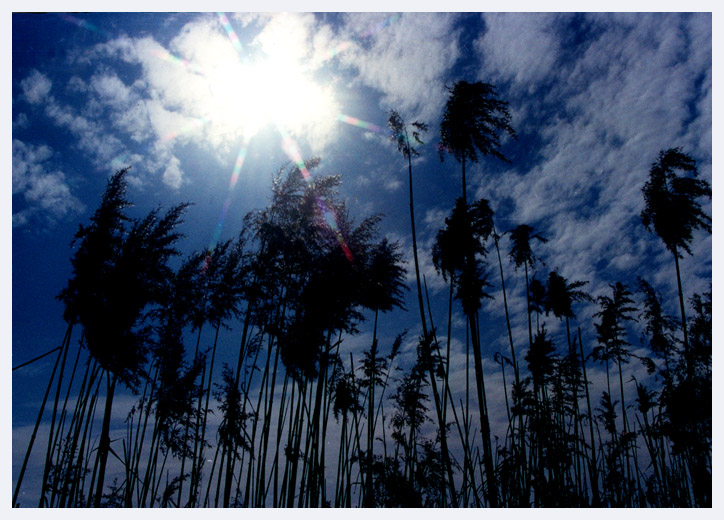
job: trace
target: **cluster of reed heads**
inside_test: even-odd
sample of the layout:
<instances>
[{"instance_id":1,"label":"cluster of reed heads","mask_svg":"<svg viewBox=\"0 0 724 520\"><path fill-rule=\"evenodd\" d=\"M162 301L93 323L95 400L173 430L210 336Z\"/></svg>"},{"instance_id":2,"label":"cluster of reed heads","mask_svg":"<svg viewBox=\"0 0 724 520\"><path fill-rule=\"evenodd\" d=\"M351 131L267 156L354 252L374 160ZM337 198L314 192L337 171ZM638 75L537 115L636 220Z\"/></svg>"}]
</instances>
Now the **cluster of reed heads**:
<instances>
[{"instance_id":1,"label":"cluster of reed heads","mask_svg":"<svg viewBox=\"0 0 724 520\"><path fill-rule=\"evenodd\" d=\"M419 263L414 211L412 161L428 125L418 122L407 125L395 110L389 114L391 137L408 164L412 252L415 275L412 309L405 309L405 264L400 245L380 236L378 215L354 223L338 193L340 178L302 175L316 166L318 159L280 169L274 179L269 207L246 214L238 237L184 257L177 250L185 204L132 219L127 212L125 169L113 175L91 220L75 235L72 276L60 294L67 326L13 493L14 506L67 507L487 507L711 507L711 292L684 297L679 264L698 229L711 232L710 221L697 200L711 196L711 186L698 178L695 161L679 149L661 150L642 189L645 204L641 224L659 236L674 258L678 287L677 316L665 314L670 304L642 277L633 286L611 282L610 293L594 298L584 291L587 281L568 281L556 271L541 273L538 253L547 240L525 223L499 234L488 200L467 201L465 167L483 156L504 160L501 141L515 136L507 106L491 84L460 82L450 88L441 128L440 155L452 154L462 167L462 192L428 254L449 286L445 334L440 335ZM514 337L505 286L507 276L525 276L527 337ZM377 330L380 312L419 312L418 332ZM31 452L46 449L39 497L21 493ZM493 324L481 309L491 287L501 287L506 323ZM357 334L364 319L372 330L372 342L363 352L341 350L344 340ZM493 356L480 331L496 327L505 332L510 350ZM118 386L136 401L121 428L113 415ZM451 348L465 344L465 378L451 378ZM451 341L453 315L465 318L465 341ZM625 369L641 363L650 375L648 388ZM598 308L590 321L577 321L575 309L584 303ZM491 431L491 414L503 409L505 431ZM503 388L485 387L497 362ZM642 333L641 346L632 347L632 324ZM605 374L605 384L592 385L590 374ZM551 334L545 324L558 323L565 333ZM582 340L582 328L597 339L587 346ZM405 348L414 362L400 363Z\"/></svg>"}]
</instances>

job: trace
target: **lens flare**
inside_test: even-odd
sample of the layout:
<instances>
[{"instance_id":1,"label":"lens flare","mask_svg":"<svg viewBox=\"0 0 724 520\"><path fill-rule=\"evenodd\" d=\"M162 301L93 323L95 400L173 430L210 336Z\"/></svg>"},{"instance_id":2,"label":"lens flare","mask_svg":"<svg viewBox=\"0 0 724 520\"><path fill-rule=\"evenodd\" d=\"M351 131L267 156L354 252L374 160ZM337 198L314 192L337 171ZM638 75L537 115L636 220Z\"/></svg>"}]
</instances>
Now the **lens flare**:
<instances>
[{"instance_id":1,"label":"lens flare","mask_svg":"<svg viewBox=\"0 0 724 520\"><path fill-rule=\"evenodd\" d=\"M353 39L344 41L326 52L324 56L320 57L316 62L315 65L319 66L323 63L332 59L339 54L351 47L355 40ZM371 27L360 36L359 40L368 38L385 27L401 19L399 14L394 14L375 25Z\"/></svg>"},{"instance_id":2,"label":"lens flare","mask_svg":"<svg viewBox=\"0 0 724 520\"><path fill-rule=\"evenodd\" d=\"M347 124L368 130L378 133L382 133L384 130L379 126L369 122L367 122L351 116L343 114L338 114L338 120Z\"/></svg>"},{"instance_id":3,"label":"lens flare","mask_svg":"<svg viewBox=\"0 0 724 520\"><path fill-rule=\"evenodd\" d=\"M227 214L230 207L235 187L238 181L247 153L249 142L249 138L245 138L240 149L236 159L230 180L225 201L222 207L221 211L212 239L208 248L206 262L208 264L209 256L214 250L218 242L222 232Z\"/></svg>"},{"instance_id":4,"label":"lens flare","mask_svg":"<svg viewBox=\"0 0 724 520\"><path fill-rule=\"evenodd\" d=\"M223 12L218 12L217 14L221 23L225 30L232 44L237 51L241 55L242 53L242 46L238 37L238 36L231 25L227 16Z\"/></svg>"},{"instance_id":5,"label":"lens flare","mask_svg":"<svg viewBox=\"0 0 724 520\"><path fill-rule=\"evenodd\" d=\"M339 228L335 213L329 210L324 200L317 198L317 204L328 226L335 235L338 242L345 256L350 263L354 262L354 257ZM280 129L283 138L282 145L285 152L299 169L303 177L307 183L312 183L312 178L303 160L297 144L291 136L282 129Z\"/></svg>"},{"instance_id":6,"label":"lens flare","mask_svg":"<svg viewBox=\"0 0 724 520\"><path fill-rule=\"evenodd\" d=\"M74 16L67 14L59 14L58 16L62 19L66 21L74 24L84 29L94 32L98 33L105 37L109 37L112 35L104 30L85 20L80 19Z\"/></svg>"},{"instance_id":7,"label":"lens flare","mask_svg":"<svg viewBox=\"0 0 724 520\"><path fill-rule=\"evenodd\" d=\"M180 135L189 132L194 129L203 126L208 121L204 118L197 118L199 119L194 119L183 127L181 129L170 132L160 140L163 142L168 142L174 139Z\"/></svg>"},{"instance_id":8,"label":"lens flare","mask_svg":"<svg viewBox=\"0 0 724 520\"><path fill-rule=\"evenodd\" d=\"M311 176L303 160L297 144L295 140L281 127L280 131L282 138L282 146L283 150L299 169L304 179L309 183L312 181Z\"/></svg>"},{"instance_id":9,"label":"lens flare","mask_svg":"<svg viewBox=\"0 0 724 520\"><path fill-rule=\"evenodd\" d=\"M323 64L331 60L336 56L348 49L354 43L350 40L347 40L332 48L328 50L322 55L316 58L313 68L319 68Z\"/></svg>"},{"instance_id":10,"label":"lens flare","mask_svg":"<svg viewBox=\"0 0 724 520\"><path fill-rule=\"evenodd\" d=\"M209 81L211 93L210 107L201 117L189 118L184 126L163 136L160 142L169 142L181 135L205 125L212 125L223 129L235 127L241 129L242 143L231 174L225 199L208 248L207 263L220 238L247 153L250 139L268 122L277 127L282 139L282 149L298 168L306 182L311 184L312 177L302 158L298 144L291 135L307 130L321 118L329 122L336 120L359 128L377 133L383 133L384 129L375 124L338 112L329 101L330 92L317 86L307 75L319 66L352 47L354 40L346 40L325 52L310 68L309 64L290 62L284 49L285 42L281 43L277 52L263 60L251 60L243 56L243 46L227 15L217 11L218 19L233 47L241 60L226 61L222 64L206 63L198 64L158 47L149 51L157 58L185 69ZM317 198L317 204L324 223L334 234L345 256L351 262L355 261L352 252L339 227L336 213L323 199ZM108 32L84 20L68 14L58 14L65 21L105 36L111 36ZM358 39L367 38L400 19L399 15L392 15L365 31ZM295 86L291 90L287 88L291 77Z\"/></svg>"},{"instance_id":11,"label":"lens flare","mask_svg":"<svg viewBox=\"0 0 724 520\"><path fill-rule=\"evenodd\" d=\"M362 34L361 38L367 38L378 32L385 27L399 20L401 15L397 14L394 14L389 17L370 28L366 32Z\"/></svg>"},{"instance_id":12,"label":"lens flare","mask_svg":"<svg viewBox=\"0 0 724 520\"><path fill-rule=\"evenodd\" d=\"M177 65L182 66L195 73L204 76L206 75L204 71L192 62L188 60L174 55L164 49L154 49L150 52L157 57L163 60Z\"/></svg>"}]
</instances>

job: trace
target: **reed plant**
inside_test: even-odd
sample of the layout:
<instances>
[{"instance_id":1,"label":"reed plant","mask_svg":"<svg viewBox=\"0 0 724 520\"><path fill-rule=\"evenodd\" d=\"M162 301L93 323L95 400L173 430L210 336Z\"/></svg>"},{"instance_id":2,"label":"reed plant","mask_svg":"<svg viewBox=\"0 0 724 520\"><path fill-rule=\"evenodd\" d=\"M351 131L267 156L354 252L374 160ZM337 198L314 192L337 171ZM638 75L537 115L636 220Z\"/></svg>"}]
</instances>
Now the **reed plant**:
<instances>
[{"instance_id":1,"label":"reed plant","mask_svg":"<svg viewBox=\"0 0 724 520\"><path fill-rule=\"evenodd\" d=\"M711 193L695 176L694 161L678 149L661 152L643 192L647 207L642 222L660 235L676 260L678 302L667 302L653 285L639 277L634 292L619 281L595 298L582 290L589 282L567 280L560 269L543 272L546 239L523 223L498 236L489 200L468 201L465 187L428 253L446 285L446 315L437 317L418 258L412 191L412 148L404 120L394 111L389 118L394 140L408 163L418 323L413 330L400 330L394 313L405 313L405 265L400 244L380 235L380 215L354 221L339 194L340 178L311 175L320 160L283 167L275 174L269 206L246 215L239 236L177 260L185 203L138 219L129 215L124 169L112 176L91 221L77 232L70 280L60 295L68 328L59 345L41 405L13 491L13 506L68 507L647 507L707 507L711 505L711 293L690 295L685 313L679 265L682 250L689 252L693 229L711 229L696 199ZM473 125L459 114L462 92L453 89L445 125L449 148L461 162L478 160L475 150L501 158L498 135L467 142L455 125ZM28 502L22 497L33 450L42 451L40 494ZM663 211L680 201L690 224L669 235ZM524 290L504 269L501 250L510 239L509 259L524 273ZM513 134L504 102L496 106L498 131ZM132 396L135 404L119 422L118 395ZM524 316L516 316L508 298L525 299ZM489 338L499 329L504 353L495 353ZM496 250L497 277L491 275L487 252ZM412 136L417 146L426 124L414 123ZM487 310L501 304L500 324ZM679 307L680 320L666 314L668 307ZM465 341L452 323L461 316ZM477 87L477 95L494 96L495 90ZM678 169L692 176L685 182L671 172ZM530 249L533 239L541 244L541 254ZM502 304L491 297L499 284Z\"/></svg>"}]
</instances>

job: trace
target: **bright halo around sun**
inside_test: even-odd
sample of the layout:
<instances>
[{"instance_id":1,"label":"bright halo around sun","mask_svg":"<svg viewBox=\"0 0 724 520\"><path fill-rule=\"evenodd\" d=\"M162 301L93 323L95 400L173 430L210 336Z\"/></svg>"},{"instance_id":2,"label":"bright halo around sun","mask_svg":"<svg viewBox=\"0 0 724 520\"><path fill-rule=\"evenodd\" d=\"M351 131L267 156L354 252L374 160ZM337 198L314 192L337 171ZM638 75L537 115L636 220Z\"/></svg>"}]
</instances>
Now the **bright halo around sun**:
<instances>
[{"instance_id":1,"label":"bright halo around sun","mask_svg":"<svg viewBox=\"0 0 724 520\"><path fill-rule=\"evenodd\" d=\"M275 31L272 45L264 45L268 51L260 50L251 58L243 61L237 52L235 59L228 59L223 63L218 63L205 73L209 81L209 95L206 117L210 123L220 128L240 130L246 138L250 138L269 125L274 125L281 131L297 136L303 136L312 141L323 142L334 124L339 112L332 87L321 85L314 80L313 72L295 47L295 40L281 31Z\"/></svg>"}]
</instances>

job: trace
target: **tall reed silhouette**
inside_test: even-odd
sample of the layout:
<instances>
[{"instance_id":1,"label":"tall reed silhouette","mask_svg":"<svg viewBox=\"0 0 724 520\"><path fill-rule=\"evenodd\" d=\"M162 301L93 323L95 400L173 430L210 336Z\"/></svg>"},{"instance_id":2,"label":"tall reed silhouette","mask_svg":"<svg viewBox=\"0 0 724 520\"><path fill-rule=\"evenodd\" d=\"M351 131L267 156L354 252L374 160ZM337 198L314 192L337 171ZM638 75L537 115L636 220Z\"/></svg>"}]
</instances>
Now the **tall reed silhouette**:
<instances>
[{"instance_id":1,"label":"tall reed silhouette","mask_svg":"<svg viewBox=\"0 0 724 520\"><path fill-rule=\"evenodd\" d=\"M712 292L685 296L678 263L692 248L696 230L711 231L711 222L697 200L712 193L708 184L697 179L693 160L675 148L661 153L644 188L643 223L660 236L677 264L678 298L665 299L657 286L639 277L635 286L616 281L595 299L582 289L590 282L566 280L558 270L534 273L534 266L544 265L531 243L546 241L527 224L509 230L511 263L524 270L527 291L508 309L502 259L489 200L459 197L433 241L432 264L449 285L447 351L440 349L434 320L437 294L416 266L417 300L423 334L408 338L395 313L406 313L405 267L399 243L382 236L380 215L354 221L340 195L340 176L316 176L317 159L282 167L273 178L270 204L244 216L238 236L177 259L186 204L132 218L123 169L112 176L90 223L81 226L73 242L72 275L60 296L68 326L57 354L13 492L13 505L25 505L31 454L43 438L40 491L31 501L43 507L232 507L380 506L384 507L511 506L707 507L711 505ZM465 321L465 345L472 345L479 434L469 411L469 348L462 367L454 356L453 301L460 301ZM496 247L504 303L481 319L484 299L493 308L487 260L491 245ZM393 111L388 125L407 163L411 189L413 150L404 121ZM121 408L120 395L134 399L122 431L114 420ZM499 363L503 383L492 385L483 368L490 361ZM484 352L507 340L511 356ZM410 218L415 253L414 203L410 189ZM417 145L424 125L416 124L411 138ZM470 150L461 145L459 161L472 160ZM645 273L643 264L624 281ZM668 316L678 306L680 317Z\"/></svg>"},{"instance_id":2,"label":"tall reed silhouette","mask_svg":"<svg viewBox=\"0 0 724 520\"><path fill-rule=\"evenodd\" d=\"M412 167L412 157L419 155L418 151L412 146L408 127L398 112L391 110L388 123L391 133L390 139L396 143L398 149L408 161L408 177L412 242L418 300L423 336L432 349L433 338L427 339L430 333L424 308L422 285L421 285L415 226ZM444 465L447 471L451 502L455 504L457 500L448 447L445 422L442 402L447 392L447 380L443 381L443 396L441 400L434 373L433 364L430 358L431 354L422 353L428 356L425 365L427 367L437 416L441 434L441 448ZM411 124L412 130L412 138L417 145L422 145L421 134L428 130L427 124L417 121Z\"/></svg>"},{"instance_id":3,"label":"tall reed silhouette","mask_svg":"<svg viewBox=\"0 0 724 520\"><path fill-rule=\"evenodd\" d=\"M144 367L149 347L150 325L147 314L150 306L162 302L162 288L171 274L167 259L179 253L172 247L181 235L175 230L187 205L177 205L160 218L156 209L142 220L131 220L123 211L131 204L124 198L126 169L114 174L109 181L100 206L92 217L90 226L81 226L75 237L78 249L72 260L73 276L59 297L65 303L65 321L81 323L83 330L82 342L106 373L106 403L97 456L98 464L97 485L92 504L99 508L102 498L106 465L110 447L110 419L116 385L118 381L135 390L144 374Z\"/></svg>"}]
</instances>

